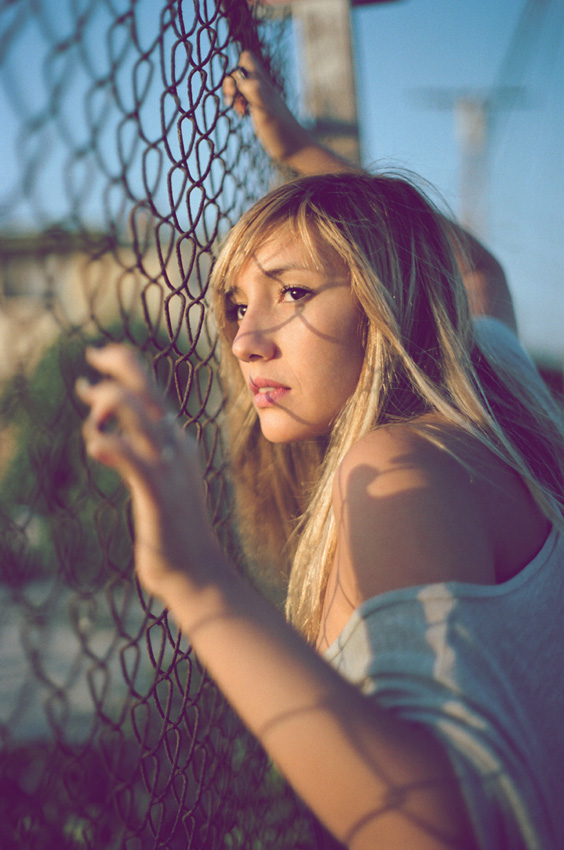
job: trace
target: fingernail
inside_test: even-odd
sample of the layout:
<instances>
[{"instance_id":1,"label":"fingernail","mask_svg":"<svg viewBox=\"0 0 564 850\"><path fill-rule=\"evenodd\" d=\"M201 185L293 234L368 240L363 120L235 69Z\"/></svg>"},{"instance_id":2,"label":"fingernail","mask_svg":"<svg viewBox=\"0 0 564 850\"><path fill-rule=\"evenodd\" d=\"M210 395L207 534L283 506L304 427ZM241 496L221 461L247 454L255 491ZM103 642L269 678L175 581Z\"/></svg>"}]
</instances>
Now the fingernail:
<instances>
[{"instance_id":1,"label":"fingernail","mask_svg":"<svg viewBox=\"0 0 564 850\"><path fill-rule=\"evenodd\" d=\"M103 353L105 346L89 345L85 350L85 355L87 359L95 359L99 357Z\"/></svg>"},{"instance_id":2,"label":"fingernail","mask_svg":"<svg viewBox=\"0 0 564 850\"><path fill-rule=\"evenodd\" d=\"M87 393L91 386L90 382L84 377L81 377L76 380L75 385L75 390L78 395L82 395Z\"/></svg>"}]
</instances>

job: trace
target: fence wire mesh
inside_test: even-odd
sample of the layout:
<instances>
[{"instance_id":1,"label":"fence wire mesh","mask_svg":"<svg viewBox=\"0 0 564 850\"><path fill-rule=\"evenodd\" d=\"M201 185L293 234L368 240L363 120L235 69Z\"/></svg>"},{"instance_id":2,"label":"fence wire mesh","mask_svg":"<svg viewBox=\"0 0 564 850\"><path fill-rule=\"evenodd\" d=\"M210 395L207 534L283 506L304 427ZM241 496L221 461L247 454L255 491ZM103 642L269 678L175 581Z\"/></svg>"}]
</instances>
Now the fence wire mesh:
<instances>
[{"instance_id":1,"label":"fence wire mesh","mask_svg":"<svg viewBox=\"0 0 564 850\"><path fill-rule=\"evenodd\" d=\"M124 339L145 354L183 421L198 433L205 451L210 502L222 541L229 547L229 499L223 475L218 419L222 401L215 379L216 345L206 312L206 284L217 241L248 203L267 189L273 177L248 125L223 106L221 84L243 46L262 51L268 59L283 49L286 27L241 0L6 0L0 6L0 103L3 175L0 191L0 637L0 847L39 850L182 848L309 848L313 841L309 819L230 711L164 610L145 596L132 578L131 522L125 490L111 472L87 463L80 437L81 411L74 395L74 380L84 372L83 350L87 344Z\"/></svg>"}]
</instances>

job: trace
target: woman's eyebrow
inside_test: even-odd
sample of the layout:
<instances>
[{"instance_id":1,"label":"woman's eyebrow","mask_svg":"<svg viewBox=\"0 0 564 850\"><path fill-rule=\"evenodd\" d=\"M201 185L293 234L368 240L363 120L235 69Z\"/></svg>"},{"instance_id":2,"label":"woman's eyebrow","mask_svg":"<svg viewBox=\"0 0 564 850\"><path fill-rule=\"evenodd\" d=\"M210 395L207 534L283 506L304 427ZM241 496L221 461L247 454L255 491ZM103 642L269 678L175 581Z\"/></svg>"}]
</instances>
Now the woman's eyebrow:
<instances>
[{"instance_id":1,"label":"woman's eyebrow","mask_svg":"<svg viewBox=\"0 0 564 850\"><path fill-rule=\"evenodd\" d=\"M310 266L306 266L295 263L289 263L281 266L270 268L265 268L259 265L260 270L266 277L277 278L284 276L286 273L291 272L321 273L321 269L315 269Z\"/></svg>"},{"instance_id":2,"label":"woman's eyebrow","mask_svg":"<svg viewBox=\"0 0 564 850\"><path fill-rule=\"evenodd\" d=\"M279 279L288 273L297 272L303 272L308 274L323 273L321 268L318 269L296 263L290 263L270 268L263 267L253 256L253 259L258 267L260 272L266 277L273 279ZM240 289L235 283L224 290L224 298L230 298L235 296L240 293Z\"/></svg>"},{"instance_id":3,"label":"woman's eyebrow","mask_svg":"<svg viewBox=\"0 0 564 850\"><path fill-rule=\"evenodd\" d=\"M268 268L268 259L266 267L260 261L254 252L251 259L262 273L266 276L276 278L282 276L288 272L300 271L308 273L312 273L322 271L321 266L317 267L310 265L304 265L303 261L295 260L289 260L278 265L274 265Z\"/></svg>"}]
</instances>

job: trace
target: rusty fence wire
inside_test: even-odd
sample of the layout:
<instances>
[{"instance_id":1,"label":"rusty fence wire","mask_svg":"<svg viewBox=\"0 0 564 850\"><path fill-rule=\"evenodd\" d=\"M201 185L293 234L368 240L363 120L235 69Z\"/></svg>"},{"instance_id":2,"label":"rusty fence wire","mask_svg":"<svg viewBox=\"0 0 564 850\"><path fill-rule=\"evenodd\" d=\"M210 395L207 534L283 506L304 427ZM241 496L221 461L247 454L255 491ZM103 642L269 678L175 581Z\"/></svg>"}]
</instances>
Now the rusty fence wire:
<instances>
[{"instance_id":1,"label":"rusty fence wire","mask_svg":"<svg viewBox=\"0 0 564 850\"><path fill-rule=\"evenodd\" d=\"M308 848L313 846L309 819L228 708L164 610L145 596L132 578L131 521L125 491L113 474L86 461L80 437L81 411L73 392L75 378L84 372L83 349L89 343L124 339L145 354L183 421L198 434L204 447L211 506L222 541L230 547L229 498L223 475L218 419L222 401L215 379L216 349L206 310L206 281L218 241L244 208L271 185L272 174L247 122L226 109L221 98L222 77L235 65L240 47L262 50L267 62L283 55L287 28L281 19L269 20L260 6L240 0L5 0L0 3L0 449L0 847L45 850L179 848Z\"/></svg>"}]
</instances>

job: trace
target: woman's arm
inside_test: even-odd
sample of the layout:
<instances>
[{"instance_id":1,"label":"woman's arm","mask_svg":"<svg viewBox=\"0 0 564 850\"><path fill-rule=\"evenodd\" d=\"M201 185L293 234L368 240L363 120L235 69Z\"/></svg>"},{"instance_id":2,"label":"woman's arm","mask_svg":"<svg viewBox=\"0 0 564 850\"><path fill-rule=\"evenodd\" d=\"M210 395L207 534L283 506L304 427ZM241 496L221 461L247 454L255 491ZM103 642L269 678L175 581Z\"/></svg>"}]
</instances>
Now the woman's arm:
<instances>
[{"instance_id":1,"label":"woman's arm","mask_svg":"<svg viewBox=\"0 0 564 850\"><path fill-rule=\"evenodd\" d=\"M223 89L225 102L233 107L240 116L249 111L255 133L268 155L274 160L292 169L302 175L309 175L348 171L358 171L358 168L317 142L312 134L298 122L285 103L278 89L273 83L257 58L249 51L243 51L235 71L225 79Z\"/></svg>"},{"instance_id":2,"label":"woman's arm","mask_svg":"<svg viewBox=\"0 0 564 850\"><path fill-rule=\"evenodd\" d=\"M355 850L407 847L429 850L470 846L458 789L449 764L440 745L421 728L404 721L365 698L337 674L282 619L278 613L236 574L220 549L207 518L195 444L164 416L162 401L131 352L119 345L89 352L90 363L107 377L97 385L80 382L76 392L91 409L84 431L89 455L119 471L131 491L136 533L135 552L138 578L149 592L161 598L236 711L261 742L297 792L338 840Z\"/></svg>"},{"instance_id":3,"label":"woman's arm","mask_svg":"<svg viewBox=\"0 0 564 850\"><path fill-rule=\"evenodd\" d=\"M309 175L347 171L359 171L357 167L318 143L308 130L299 123L290 111L259 61L248 51L243 51L237 68L224 82L224 97L241 116L248 110L258 139L270 157L304 175ZM449 222L473 316L489 315L499 319L516 331L516 320L511 296L503 268L491 253L475 238L454 222Z\"/></svg>"}]
</instances>

